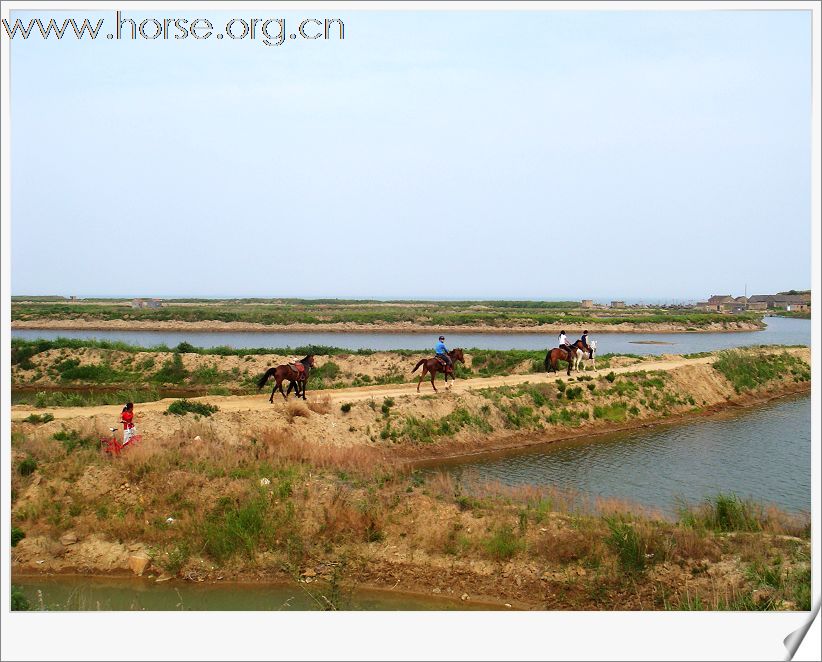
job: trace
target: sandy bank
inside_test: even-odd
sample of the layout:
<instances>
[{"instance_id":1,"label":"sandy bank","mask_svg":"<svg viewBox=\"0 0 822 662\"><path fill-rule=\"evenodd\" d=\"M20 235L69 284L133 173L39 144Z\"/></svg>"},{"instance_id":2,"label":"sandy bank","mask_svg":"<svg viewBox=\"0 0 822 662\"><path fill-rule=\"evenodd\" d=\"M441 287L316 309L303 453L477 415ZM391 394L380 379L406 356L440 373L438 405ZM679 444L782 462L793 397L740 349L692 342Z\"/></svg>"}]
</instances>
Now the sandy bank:
<instances>
[{"instance_id":1,"label":"sandy bank","mask_svg":"<svg viewBox=\"0 0 822 662\"><path fill-rule=\"evenodd\" d=\"M41 319L37 320L15 320L11 322L12 329L131 331L216 332L303 333L407 333L434 334L440 333L463 334L505 334L538 333L555 334L562 330L582 330L583 326L579 324L559 323L555 324L491 326L485 325L432 326L411 323L381 324L367 324L345 323L270 325L257 323L237 322L224 322L213 320L197 322L134 320ZM735 332L763 330L763 324L730 319L726 322L694 327L685 324L663 323L632 323L604 324L593 320L583 325L592 333L680 333L684 332L701 333Z\"/></svg>"}]
</instances>

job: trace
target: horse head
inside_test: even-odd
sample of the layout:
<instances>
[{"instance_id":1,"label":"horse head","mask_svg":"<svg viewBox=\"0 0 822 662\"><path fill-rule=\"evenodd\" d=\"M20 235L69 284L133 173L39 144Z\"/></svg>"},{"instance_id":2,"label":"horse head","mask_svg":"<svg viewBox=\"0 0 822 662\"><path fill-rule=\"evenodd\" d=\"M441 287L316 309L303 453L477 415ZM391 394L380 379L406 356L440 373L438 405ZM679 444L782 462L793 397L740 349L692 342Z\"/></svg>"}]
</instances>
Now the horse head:
<instances>
[{"instance_id":1,"label":"horse head","mask_svg":"<svg viewBox=\"0 0 822 662\"><path fill-rule=\"evenodd\" d=\"M308 367L312 368L315 367L315 359L314 355L310 354L300 361L302 363Z\"/></svg>"},{"instance_id":2,"label":"horse head","mask_svg":"<svg viewBox=\"0 0 822 662\"><path fill-rule=\"evenodd\" d=\"M590 349L589 356L592 360L596 352L597 344L597 342L598 341L594 340L589 343L589 351Z\"/></svg>"},{"instance_id":3,"label":"horse head","mask_svg":"<svg viewBox=\"0 0 822 662\"><path fill-rule=\"evenodd\" d=\"M449 353L453 361L459 361L464 364L465 364L464 356L462 348L456 348Z\"/></svg>"}]
</instances>

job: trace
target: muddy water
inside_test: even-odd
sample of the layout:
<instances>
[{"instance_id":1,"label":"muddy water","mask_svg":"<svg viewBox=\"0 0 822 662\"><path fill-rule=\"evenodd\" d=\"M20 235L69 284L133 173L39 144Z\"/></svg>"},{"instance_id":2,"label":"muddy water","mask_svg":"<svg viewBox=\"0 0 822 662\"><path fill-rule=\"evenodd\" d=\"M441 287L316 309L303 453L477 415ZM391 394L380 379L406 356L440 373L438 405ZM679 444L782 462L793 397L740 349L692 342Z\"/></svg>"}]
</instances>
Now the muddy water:
<instances>
[{"instance_id":1,"label":"muddy water","mask_svg":"<svg viewBox=\"0 0 822 662\"><path fill-rule=\"evenodd\" d=\"M184 341L199 347L228 346L234 348L281 348L311 345L325 345L353 350L432 349L435 334L393 333L307 333L119 331L79 330L22 330L12 330L12 338L31 339L53 339L59 337L119 341L143 347L152 347L163 344L171 348ZM608 333L592 334L591 339L597 339L599 353L625 353L658 355L665 353L691 353L736 347L765 344L810 345L811 320L770 317L765 319L768 328L761 331L722 333ZM541 350L554 345L555 336L554 332L526 334L470 334L449 333L447 341L449 347L459 347L489 349L518 349ZM579 334L582 329L569 329L570 334Z\"/></svg>"},{"instance_id":2,"label":"muddy water","mask_svg":"<svg viewBox=\"0 0 822 662\"><path fill-rule=\"evenodd\" d=\"M232 611L279 611L320 610L321 595L328 590L317 584L306 585L304 589L297 585L214 583L196 583L174 580L160 583L148 578L111 578L55 576L51 577L25 577L13 577L12 584L21 589L33 610L70 611L112 611L135 610L160 611L194 611L209 610ZM492 607L455 599L437 599L383 591L358 590L349 596L344 590L341 607L351 610L414 611L443 610L470 610L487 609Z\"/></svg>"},{"instance_id":3,"label":"muddy water","mask_svg":"<svg viewBox=\"0 0 822 662\"><path fill-rule=\"evenodd\" d=\"M543 445L522 450L441 464L434 470L447 472L469 484L494 480L509 485L551 486L580 492L587 496L623 499L673 515L681 501L693 503L719 492L734 492L740 496L774 504L785 510L810 512L811 469L810 444L811 400L809 394L774 401L758 409L721 415L686 423Z\"/></svg>"}]
</instances>

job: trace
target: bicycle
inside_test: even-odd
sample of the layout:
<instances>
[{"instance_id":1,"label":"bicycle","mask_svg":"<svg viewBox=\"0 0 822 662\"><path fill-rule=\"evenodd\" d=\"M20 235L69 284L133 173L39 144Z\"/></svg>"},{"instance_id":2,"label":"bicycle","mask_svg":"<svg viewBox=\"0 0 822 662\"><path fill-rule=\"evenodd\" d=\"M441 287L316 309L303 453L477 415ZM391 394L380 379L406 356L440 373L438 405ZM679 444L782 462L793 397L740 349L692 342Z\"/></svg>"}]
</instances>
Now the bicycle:
<instances>
[{"instance_id":1,"label":"bicycle","mask_svg":"<svg viewBox=\"0 0 822 662\"><path fill-rule=\"evenodd\" d=\"M142 435L137 434L133 434L127 444L121 444L117 439L117 435L116 435L118 428L109 428L112 434L111 437L100 437L102 451L113 456L119 456L124 449L142 440Z\"/></svg>"}]
</instances>

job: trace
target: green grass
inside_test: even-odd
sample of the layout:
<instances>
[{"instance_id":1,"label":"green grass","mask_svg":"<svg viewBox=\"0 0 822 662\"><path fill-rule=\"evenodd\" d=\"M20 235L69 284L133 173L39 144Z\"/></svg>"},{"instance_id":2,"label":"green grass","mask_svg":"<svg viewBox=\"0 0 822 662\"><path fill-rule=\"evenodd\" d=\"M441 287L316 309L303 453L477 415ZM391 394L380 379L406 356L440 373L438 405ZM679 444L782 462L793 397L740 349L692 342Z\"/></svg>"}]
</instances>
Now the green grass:
<instances>
[{"instance_id":1,"label":"green grass","mask_svg":"<svg viewBox=\"0 0 822 662\"><path fill-rule=\"evenodd\" d=\"M627 419L628 405L622 402L618 402L609 404L593 407L593 418L612 422L623 422Z\"/></svg>"},{"instance_id":2,"label":"green grass","mask_svg":"<svg viewBox=\"0 0 822 662\"><path fill-rule=\"evenodd\" d=\"M209 417L220 409L215 405L211 405L206 403L190 401L186 399L181 399L175 401L169 405L167 412L178 416L182 416L191 413L205 417Z\"/></svg>"},{"instance_id":3,"label":"green grass","mask_svg":"<svg viewBox=\"0 0 822 662\"><path fill-rule=\"evenodd\" d=\"M495 530L491 536L482 542L482 546L488 555L497 560L501 561L510 559L518 553L525 549L525 541L514 531L513 527L507 526L501 526Z\"/></svg>"},{"instance_id":4,"label":"green grass","mask_svg":"<svg viewBox=\"0 0 822 662\"><path fill-rule=\"evenodd\" d=\"M49 413L45 413L41 415L35 414L34 413L23 419L23 421L28 423L35 424L40 424L50 422L54 420L53 414Z\"/></svg>"},{"instance_id":5,"label":"green grass","mask_svg":"<svg viewBox=\"0 0 822 662\"><path fill-rule=\"evenodd\" d=\"M11 547L15 547L24 537L25 539L25 534L22 530L15 526L13 526L11 530Z\"/></svg>"},{"instance_id":6,"label":"green grass","mask_svg":"<svg viewBox=\"0 0 822 662\"><path fill-rule=\"evenodd\" d=\"M761 506L751 501L741 499L735 494L720 493L712 498L704 500L698 507L681 507L679 517L681 523L692 528L706 529L720 532L743 531L754 532L762 530L763 524L767 519Z\"/></svg>"},{"instance_id":7,"label":"green grass","mask_svg":"<svg viewBox=\"0 0 822 662\"><path fill-rule=\"evenodd\" d=\"M789 373L794 375L800 381L806 381L810 379L810 369L803 360L786 352L774 353L752 352L734 349L722 351L714 362L713 367L731 382L737 393L756 389L770 382L781 378Z\"/></svg>"},{"instance_id":8,"label":"green grass","mask_svg":"<svg viewBox=\"0 0 822 662\"><path fill-rule=\"evenodd\" d=\"M50 301L25 302L16 299L12 304L12 320L19 321L34 319L69 319L81 317L88 320L123 320L203 322L208 321L257 323L266 325L344 323L373 324L413 322L438 326L550 324L559 323L570 326L583 326L587 324L613 325L623 323L677 323L696 328L713 322L746 321L761 322L762 313L749 313L730 316L714 313L699 313L692 310L650 309L620 312L575 310L577 302L498 301L476 302L466 301L456 302L383 302L378 306L369 301L277 300L227 300L210 302L206 305L172 306L167 305L157 309L134 309L110 300L103 303L61 303Z\"/></svg>"},{"instance_id":9,"label":"green grass","mask_svg":"<svg viewBox=\"0 0 822 662\"><path fill-rule=\"evenodd\" d=\"M426 419L410 416L401 420L397 428L386 427L382 430L387 433L383 438L403 439L419 443L432 443L437 437L454 435L462 429L467 427L486 433L492 432L493 428L484 417L472 414L465 408L458 408L449 414L440 418L432 419Z\"/></svg>"},{"instance_id":10,"label":"green grass","mask_svg":"<svg viewBox=\"0 0 822 662\"><path fill-rule=\"evenodd\" d=\"M21 461L18 467L18 470L21 476L27 476L32 474L37 468L37 461L31 457L27 457Z\"/></svg>"},{"instance_id":11,"label":"green grass","mask_svg":"<svg viewBox=\"0 0 822 662\"><path fill-rule=\"evenodd\" d=\"M268 499L264 495L260 495L243 504L234 504L227 499L207 517L201 528L204 551L218 562L226 561L236 554L243 553L252 558L261 543L272 541L274 533Z\"/></svg>"},{"instance_id":12,"label":"green grass","mask_svg":"<svg viewBox=\"0 0 822 662\"><path fill-rule=\"evenodd\" d=\"M55 433L52 438L57 441L61 442L67 453L70 453L79 448L83 449L93 447L98 443L96 439L89 437L82 436L78 430L67 430L64 428Z\"/></svg>"}]
</instances>

